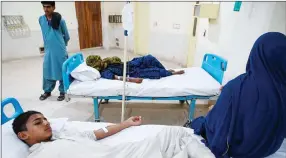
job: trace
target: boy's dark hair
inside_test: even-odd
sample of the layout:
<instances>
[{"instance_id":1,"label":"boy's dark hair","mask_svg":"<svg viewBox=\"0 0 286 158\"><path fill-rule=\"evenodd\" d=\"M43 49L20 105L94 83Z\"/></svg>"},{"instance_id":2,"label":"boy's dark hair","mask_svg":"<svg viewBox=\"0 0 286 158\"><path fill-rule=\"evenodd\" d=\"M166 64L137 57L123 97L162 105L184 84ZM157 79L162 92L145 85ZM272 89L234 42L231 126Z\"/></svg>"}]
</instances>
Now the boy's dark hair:
<instances>
[{"instance_id":1,"label":"boy's dark hair","mask_svg":"<svg viewBox=\"0 0 286 158\"><path fill-rule=\"evenodd\" d=\"M42 114L42 113L35 111L28 111L26 112L25 112L21 114L15 118L12 124L13 130L16 135L20 132L25 131L27 131L27 127L26 126L27 122L30 117L31 116L35 114Z\"/></svg>"},{"instance_id":2,"label":"boy's dark hair","mask_svg":"<svg viewBox=\"0 0 286 158\"><path fill-rule=\"evenodd\" d=\"M44 5L50 5L54 7L55 5L55 1L41 1L41 4Z\"/></svg>"}]
</instances>

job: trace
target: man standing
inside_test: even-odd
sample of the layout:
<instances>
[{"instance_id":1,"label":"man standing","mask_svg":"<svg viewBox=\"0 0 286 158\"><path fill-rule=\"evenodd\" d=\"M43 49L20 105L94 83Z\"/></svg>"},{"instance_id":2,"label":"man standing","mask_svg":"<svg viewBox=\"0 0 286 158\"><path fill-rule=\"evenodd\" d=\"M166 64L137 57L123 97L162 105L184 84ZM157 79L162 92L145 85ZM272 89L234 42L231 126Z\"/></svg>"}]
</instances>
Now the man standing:
<instances>
[{"instance_id":1,"label":"man standing","mask_svg":"<svg viewBox=\"0 0 286 158\"><path fill-rule=\"evenodd\" d=\"M44 44L44 50L45 52L43 66L43 86L44 94L41 95L39 99L44 100L51 96L51 93L55 87L57 80L60 84L59 87L60 95L56 100L61 101L65 99L65 94L64 87L62 79L62 65L68 57L66 47L69 40L70 39L66 24L59 13L54 12L55 8L55 1L41 1L45 14L39 18L39 23L41 27Z\"/></svg>"}]
</instances>

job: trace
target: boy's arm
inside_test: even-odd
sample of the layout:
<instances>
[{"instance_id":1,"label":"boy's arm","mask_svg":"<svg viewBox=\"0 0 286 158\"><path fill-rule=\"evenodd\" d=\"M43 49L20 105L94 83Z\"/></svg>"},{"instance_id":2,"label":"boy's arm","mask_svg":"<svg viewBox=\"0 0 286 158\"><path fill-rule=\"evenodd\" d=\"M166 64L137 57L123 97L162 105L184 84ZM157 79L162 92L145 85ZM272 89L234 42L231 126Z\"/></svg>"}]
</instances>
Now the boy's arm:
<instances>
[{"instance_id":1,"label":"boy's arm","mask_svg":"<svg viewBox=\"0 0 286 158\"><path fill-rule=\"evenodd\" d=\"M136 126L141 125L142 122L141 117L142 116L133 116L135 117L131 117L127 120L119 124L112 125L98 130L95 130L94 133L96 137L97 140L99 140L115 134L127 128L132 126Z\"/></svg>"},{"instance_id":2,"label":"boy's arm","mask_svg":"<svg viewBox=\"0 0 286 158\"><path fill-rule=\"evenodd\" d=\"M142 83L143 79L141 78L136 78L126 77L126 81L128 82L137 83ZM121 76L114 75L114 80L118 80L123 81L123 77Z\"/></svg>"},{"instance_id":3,"label":"boy's arm","mask_svg":"<svg viewBox=\"0 0 286 158\"><path fill-rule=\"evenodd\" d=\"M64 39L66 46L68 43L68 42L70 39L69 33L66 25L65 20L62 19L61 22L61 27Z\"/></svg>"},{"instance_id":4,"label":"boy's arm","mask_svg":"<svg viewBox=\"0 0 286 158\"><path fill-rule=\"evenodd\" d=\"M44 43L44 39L45 40L42 28L41 19L42 21L42 16L40 16L38 20L41 30L42 34L43 43Z\"/></svg>"},{"instance_id":5,"label":"boy's arm","mask_svg":"<svg viewBox=\"0 0 286 158\"><path fill-rule=\"evenodd\" d=\"M60 138L67 137L70 139L79 138L86 138L92 140L99 140L115 134L127 128L132 126L136 126L141 125L142 121L141 120L141 116L134 116L132 117L131 117L125 121L119 124L116 124L108 126L107 127L96 130L88 130L80 131L74 127L72 126L65 126L62 130L58 131L53 131L53 139L55 140Z\"/></svg>"}]
</instances>

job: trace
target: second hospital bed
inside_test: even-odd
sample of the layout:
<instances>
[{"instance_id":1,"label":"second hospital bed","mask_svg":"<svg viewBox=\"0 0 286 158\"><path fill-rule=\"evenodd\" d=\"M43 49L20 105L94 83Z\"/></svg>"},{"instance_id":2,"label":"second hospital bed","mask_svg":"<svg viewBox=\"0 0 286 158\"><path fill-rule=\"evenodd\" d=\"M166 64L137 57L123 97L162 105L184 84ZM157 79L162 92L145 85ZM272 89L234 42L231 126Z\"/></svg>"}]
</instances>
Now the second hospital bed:
<instances>
[{"instance_id":1,"label":"second hospital bed","mask_svg":"<svg viewBox=\"0 0 286 158\"><path fill-rule=\"evenodd\" d=\"M19 102L14 98L7 98L1 101L1 109L2 139L2 158L26 158L29 154L29 147L19 139L17 137L12 128L12 123L14 119L19 115L24 112ZM130 127L116 134L97 141L103 145L114 146L121 145L125 143L139 142L145 139L151 138L157 135L160 131L169 126L161 125L143 125L139 126ZM71 126L76 130L80 131L95 130L114 124L112 123L101 122L99 123L93 122L73 121L69 121L68 118L48 118L48 122L49 121L52 128L53 133L61 130L64 125ZM200 147L205 145L200 141L202 137L195 135L191 136L200 144L191 149L197 152L202 151L202 153L206 153L204 151L209 149ZM9 105L12 105L15 109L11 116L4 112L4 108ZM193 129L189 129L190 131Z\"/></svg>"},{"instance_id":2,"label":"second hospital bed","mask_svg":"<svg viewBox=\"0 0 286 158\"><path fill-rule=\"evenodd\" d=\"M189 107L189 120L190 122L193 118L197 99L209 99L219 94L221 85L227 66L227 61L221 57L213 54L206 54L203 59L201 67L184 68L186 74L180 75L175 75L155 80L144 79L141 84L131 83L126 82L125 99L128 100L179 100L181 103L186 102ZM84 62L84 59L82 53L76 53L64 62L62 69L63 73L63 81L66 94L66 101L69 101L71 97L84 97L93 98L94 106L95 121L100 122L99 105L103 99L107 100L111 99L122 100L123 90L123 82L116 80L109 80L102 78L98 80L82 82L74 79L71 75L71 72L77 67Z\"/></svg>"},{"instance_id":3,"label":"second hospital bed","mask_svg":"<svg viewBox=\"0 0 286 158\"><path fill-rule=\"evenodd\" d=\"M19 102L14 98L8 98L1 101L1 122L2 126L1 130L2 140L2 158L26 158L29 154L29 147L24 143L18 139L16 135L13 131L12 126L13 119L24 112ZM99 141L103 144L110 145L119 145L123 143L132 142L139 142L147 138L154 136L159 133L162 129L167 126L161 125L142 125L135 127L131 127L117 134L101 140ZM91 130L95 130L112 124L110 123L100 123L88 122L72 121L68 121L68 125L75 127L80 131ZM63 123L67 123L68 118L56 118L52 119L48 119L54 132L60 129ZM285 139L279 150L272 155L266 158L286 158L286 139ZM5 106L9 105L10 103L14 108L14 113L11 115L7 115L4 111ZM195 135L193 137L199 141L203 138ZM198 148L192 150L197 150L199 151L203 149ZM140 137L137 136L140 135Z\"/></svg>"}]
</instances>

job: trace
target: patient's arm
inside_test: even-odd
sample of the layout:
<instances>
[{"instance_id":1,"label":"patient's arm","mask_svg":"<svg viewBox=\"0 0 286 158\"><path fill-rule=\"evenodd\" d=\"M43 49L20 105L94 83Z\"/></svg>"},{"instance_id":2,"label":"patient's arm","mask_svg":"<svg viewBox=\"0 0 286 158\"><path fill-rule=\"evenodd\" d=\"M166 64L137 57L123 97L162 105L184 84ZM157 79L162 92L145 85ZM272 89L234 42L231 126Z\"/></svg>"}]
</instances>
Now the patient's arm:
<instances>
[{"instance_id":1,"label":"patient's arm","mask_svg":"<svg viewBox=\"0 0 286 158\"><path fill-rule=\"evenodd\" d=\"M126 79L127 82L138 83L142 83L143 79L141 78L129 78L131 77L127 78ZM114 75L114 80L119 80L123 81L123 77L121 76Z\"/></svg>"},{"instance_id":2,"label":"patient's arm","mask_svg":"<svg viewBox=\"0 0 286 158\"><path fill-rule=\"evenodd\" d=\"M142 122L141 117L142 116L133 116L135 117L131 117L125 121L119 124L117 124L106 127L107 131L104 131L104 129L95 130L94 133L96 137L97 140L103 139L104 138L115 134L127 128L132 126L136 126L141 125Z\"/></svg>"},{"instance_id":3,"label":"patient's arm","mask_svg":"<svg viewBox=\"0 0 286 158\"><path fill-rule=\"evenodd\" d=\"M104 69L101 73L101 77L106 79L110 79L119 80L123 81L123 77L121 76L114 75L110 70L106 69L105 71ZM142 83L143 79L139 78L126 78L127 83L128 82L137 83Z\"/></svg>"}]
</instances>

